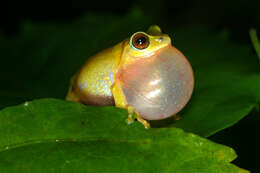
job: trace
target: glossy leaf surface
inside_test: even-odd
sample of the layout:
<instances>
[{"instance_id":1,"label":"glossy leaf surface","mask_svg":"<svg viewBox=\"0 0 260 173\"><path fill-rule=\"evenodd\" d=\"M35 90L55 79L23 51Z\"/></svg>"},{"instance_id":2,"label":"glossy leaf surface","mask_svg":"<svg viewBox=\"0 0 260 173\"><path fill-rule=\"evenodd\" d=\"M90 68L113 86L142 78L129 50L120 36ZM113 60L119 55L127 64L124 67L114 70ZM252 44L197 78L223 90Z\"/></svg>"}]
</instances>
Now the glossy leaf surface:
<instances>
[{"instance_id":1,"label":"glossy leaf surface","mask_svg":"<svg viewBox=\"0 0 260 173\"><path fill-rule=\"evenodd\" d=\"M206 172L225 173L248 172L229 163L237 156L232 149L212 142L190 133L186 133L182 130L177 128L145 129L141 124L136 122L130 125L125 124L126 111L112 107L103 107L99 109L92 107L87 107L83 105L54 99L42 99L3 109L0 113L0 168L1 172L33 172L37 173L46 172L140 172L153 172L199 172L201 173Z\"/></svg>"}]
</instances>

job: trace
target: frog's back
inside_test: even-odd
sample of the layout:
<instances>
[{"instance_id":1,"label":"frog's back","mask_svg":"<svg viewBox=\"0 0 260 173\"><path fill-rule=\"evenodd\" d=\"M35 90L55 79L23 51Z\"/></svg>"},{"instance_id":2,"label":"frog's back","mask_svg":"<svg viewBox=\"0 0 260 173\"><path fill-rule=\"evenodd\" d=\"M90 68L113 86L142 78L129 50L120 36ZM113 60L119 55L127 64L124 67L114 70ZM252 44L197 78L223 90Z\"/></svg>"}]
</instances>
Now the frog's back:
<instances>
[{"instance_id":1,"label":"frog's back","mask_svg":"<svg viewBox=\"0 0 260 173\"><path fill-rule=\"evenodd\" d=\"M80 70L76 73L72 79L70 88L68 94L66 98L68 100L79 102L89 105L114 105L114 101L111 90L110 88L114 82L115 75L120 59L123 47L123 43L119 43L113 47L105 50L95 55L87 60Z\"/></svg>"}]
</instances>

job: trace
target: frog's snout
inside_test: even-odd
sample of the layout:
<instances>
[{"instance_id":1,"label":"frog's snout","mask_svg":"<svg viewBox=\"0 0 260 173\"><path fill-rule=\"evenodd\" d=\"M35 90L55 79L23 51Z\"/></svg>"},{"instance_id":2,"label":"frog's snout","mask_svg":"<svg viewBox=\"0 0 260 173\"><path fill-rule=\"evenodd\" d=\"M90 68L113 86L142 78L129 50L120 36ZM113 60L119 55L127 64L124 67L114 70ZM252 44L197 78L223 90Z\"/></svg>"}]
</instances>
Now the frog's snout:
<instances>
[{"instance_id":1,"label":"frog's snout","mask_svg":"<svg viewBox=\"0 0 260 173\"><path fill-rule=\"evenodd\" d=\"M169 36L167 35L163 36L157 36L159 37L155 38L155 41L161 44L167 44L165 45L171 44L171 40Z\"/></svg>"}]
</instances>

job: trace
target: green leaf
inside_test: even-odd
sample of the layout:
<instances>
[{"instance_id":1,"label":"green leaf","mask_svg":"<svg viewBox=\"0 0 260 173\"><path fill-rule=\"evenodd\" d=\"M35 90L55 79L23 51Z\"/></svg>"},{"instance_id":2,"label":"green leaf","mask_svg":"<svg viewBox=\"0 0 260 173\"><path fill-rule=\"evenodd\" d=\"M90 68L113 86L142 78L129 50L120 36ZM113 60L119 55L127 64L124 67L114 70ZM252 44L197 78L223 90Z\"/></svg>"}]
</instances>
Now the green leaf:
<instances>
[{"instance_id":1,"label":"green leaf","mask_svg":"<svg viewBox=\"0 0 260 173\"><path fill-rule=\"evenodd\" d=\"M229 163L237 156L231 148L218 144L212 142L190 133L185 133L182 129L174 128L146 129L138 122L128 125L124 122L127 115L126 111L113 107L100 107L97 109L94 107L88 107L81 104L52 99L42 99L29 102L25 102L24 104L3 109L0 113L0 169L2 173L19 172L78 172L150 172L173 172L177 173L184 172L197 172L201 173L205 172L224 173L249 172Z\"/></svg>"},{"instance_id":2,"label":"green leaf","mask_svg":"<svg viewBox=\"0 0 260 173\"><path fill-rule=\"evenodd\" d=\"M0 57L5 57L0 64L1 81L5 84L0 86L0 108L21 103L24 101L39 98L51 97L64 99L67 91L70 78L77 71L87 58L103 49L114 45L139 30L146 30L150 24L155 24L149 17L145 17L140 11L136 10L126 16L119 17L107 14L97 15L89 14L76 21L69 24L63 23L47 23L33 24L29 22L23 23L20 33L15 37L11 38L0 37L5 44L0 44ZM209 136L236 123L249 113L260 101L260 69L258 60L253 51L251 45L239 45L228 40L228 32L215 33L211 33L200 27L191 26L179 28L162 27L163 32L167 33L171 36L173 44L184 53L192 64L195 76L195 84L194 93L190 102L180 114L182 118L178 121L174 121L172 118L162 121L152 122L153 127L164 126L177 127L202 136ZM108 21L104 23L99 21Z\"/></svg>"}]
</instances>

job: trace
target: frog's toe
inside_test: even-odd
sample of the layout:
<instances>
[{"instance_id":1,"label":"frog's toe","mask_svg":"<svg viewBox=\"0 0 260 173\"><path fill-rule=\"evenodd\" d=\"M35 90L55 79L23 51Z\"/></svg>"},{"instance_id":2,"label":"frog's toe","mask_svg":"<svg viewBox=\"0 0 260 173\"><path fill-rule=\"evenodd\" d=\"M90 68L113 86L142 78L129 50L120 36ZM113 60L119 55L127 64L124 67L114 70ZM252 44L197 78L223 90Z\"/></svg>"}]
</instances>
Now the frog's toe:
<instances>
[{"instance_id":1,"label":"frog's toe","mask_svg":"<svg viewBox=\"0 0 260 173\"><path fill-rule=\"evenodd\" d=\"M144 125L145 128L148 129L150 128L150 123L146 120L145 120L139 116L137 116L137 120Z\"/></svg>"},{"instance_id":2,"label":"frog's toe","mask_svg":"<svg viewBox=\"0 0 260 173\"><path fill-rule=\"evenodd\" d=\"M129 117L126 119L126 123L129 124L133 123L134 121L135 120L131 117Z\"/></svg>"}]
</instances>

